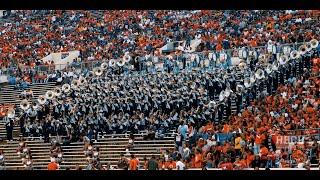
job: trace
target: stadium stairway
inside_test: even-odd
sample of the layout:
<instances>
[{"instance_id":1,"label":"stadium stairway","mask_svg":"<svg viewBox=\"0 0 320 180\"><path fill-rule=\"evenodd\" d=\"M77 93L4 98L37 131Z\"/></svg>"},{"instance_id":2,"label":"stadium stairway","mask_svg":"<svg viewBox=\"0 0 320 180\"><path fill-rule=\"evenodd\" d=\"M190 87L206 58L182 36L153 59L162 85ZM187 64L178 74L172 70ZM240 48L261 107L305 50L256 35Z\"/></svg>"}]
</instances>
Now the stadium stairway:
<instances>
[{"instance_id":1,"label":"stadium stairway","mask_svg":"<svg viewBox=\"0 0 320 180\"><path fill-rule=\"evenodd\" d=\"M18 97L21 94L22 90L16 90L14 89L14 85L9 85L2 88L1 87L0 98L0 104L10 104L19 105L22 99ZM45 93L49 90L53 90L55 86L55 82L51 82L47 83L41 83L31 84L26 90L32 89L34 97L33 98L32 100L36 100L40 95L45 95Z\"/></svg>"},{"instance_id":2,"label":"stadium stairway","mask_svg":"<svg viewBox=\"0 0 320 180\"><path fill-rule=\"evenodd\" d=\"M6 131L5 122L0 122L0 140L3 140L7 139L6 135ZM20 133L20 127L18 126L14 126L13 132L13 136L14 138L19 137Z\"/></svg>"},{"instance_id":3,"label":"stadium stairway","mask_svg":"<svg viewBox=\"0 0 320 180\"><path fill-rule=\"evenodd\" d=\"M102 165L110 164L111 166L115 166L120 158L120 154L123 153L128 159L132 152L140 161L140 165L143 165L143 158L145 157L148 159L153 155L160 157L162 151L167 150L173 150L175 147L174 137L170 136L166 137L161 140L143 140L143 136L140 134L135 134L134 148L130 151L126 151L129 139L125 137L115 135L102 138L95 142L93 146L95 147L99 147L100 151L100 157ZM84 143L80 142L77 142L62 146L63 156L64 161L60 164L60 168L64 169L67 167L74 169L77 165L84 168L86 165L86 158L84 154ZM50 161L50 143L45 143L41 140L36 140L32 141L28 140L30 141L25 141L30 149L32 157L34 169L41 170L47 169L47 166ZM6 159L6 169L10 170L23 169L23 165L21 161L21 158L17 155L16 150L18 146L17 140L12 142L8 142L5 144L0 145L0 149L4 150L4 154Z\"/></svg>"}]
</instances>

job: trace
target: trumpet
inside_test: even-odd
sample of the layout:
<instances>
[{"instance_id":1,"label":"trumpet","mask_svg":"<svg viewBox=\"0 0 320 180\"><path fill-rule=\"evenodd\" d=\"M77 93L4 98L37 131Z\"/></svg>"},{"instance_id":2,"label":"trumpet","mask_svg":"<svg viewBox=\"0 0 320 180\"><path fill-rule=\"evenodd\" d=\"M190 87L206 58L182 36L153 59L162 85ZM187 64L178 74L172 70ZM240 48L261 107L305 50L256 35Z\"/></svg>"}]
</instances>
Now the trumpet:
<instances>
[{"instance_id":1,"label":"trumpet","mask_svg":"<svg viewBox=\"0 0 320 180\"><path fill-rule=\"evenodd\" d=\"M311 47L314 49L318 47L319 45L319 44L318 40L314 39L313 39L309 42L311 43Z\"/></svg>"},{"instance_id":2,"label":"trumpet","mask_svg":"<svg viewBox=\"0 0 320 180\"><path fill-rule=\"evenodd\" d=\"M68 84L64 84L62 87L62 91L66 93L67 93L71 90L71 86Z\"/></svg>"},{"instance_id":3,"label":"trumpet","mask_svg":"<svg viewBox=\"0 0 320 180\"><path fill-rule=\"evenodd\" d=\"M46 103L46 97L44 95L40 95L37 100L40 105L42 105Z\"/></svg>"},{"instance_id":4,"label":"trumpet","mask_svg":"<svg viewBox=\"0 0 320 180\"><path fill-rule=\"evenodd\" d=\"M20 104L20 108L25 111L28 109L29 109L30 105L30 103L25 99L23 100L22 100Z\"/></svg>"},{"instance_id":5,"label":"trumpet","mask_svg":"<svg viewBox=\"0 0 320 180\"><path fill-rule=\"evenodd\" d=\"M50 91L47 91L45 95L46 99L50 100L53 99L54 95L54 92L49 90Z\"/></svg>"}]
</instances>

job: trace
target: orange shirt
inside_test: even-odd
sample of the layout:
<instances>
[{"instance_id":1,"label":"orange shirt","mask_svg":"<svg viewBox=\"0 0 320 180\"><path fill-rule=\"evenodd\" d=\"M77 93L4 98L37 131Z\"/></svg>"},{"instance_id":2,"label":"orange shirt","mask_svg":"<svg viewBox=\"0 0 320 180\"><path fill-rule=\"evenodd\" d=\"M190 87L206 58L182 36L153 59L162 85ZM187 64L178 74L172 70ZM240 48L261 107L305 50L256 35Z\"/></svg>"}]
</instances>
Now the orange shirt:
<instances>
[{"instance_id":1,"label":"orange shirt","mask_svg":"<svg viewBox=\"0 0 320 180\"><path fill-rule=\"evenodd\" d=\"M57 170L58 168L58 164L54 162L50 162L52 163L49 163L47 167L49 171L50 170Z\"/></svg>"},{"instance_id":2,"label":"orange shirt","mask_svg":"<svg viewBox=\"0 0 320 180\"><path fill-rule=\"evenodd\" d=\"M196 154L195 157L195 168L202 168L202 157L200 153L198 154Z\"/></svg>"},{"instance_id":3,"label":"orange shirt","mask_svg":"<svg viewBox=\"0 0 320 180\"><path fill-rule=\"evenodd\" d=\"M139 161L138 160L134 158L135 159L131 159L129 163L129 166L130 170L137 170L138 169L138 165Z\"/></svg>"},{"instance_id":4,"label":"orange shirt","mask_svg":"<svg viewBox=\"0 0 320 180\"><path fill-rule=\"evenodd\" d=\"M225 163L221 163L219 166L219 168L222 168L224 170L233 170L233 164L231 162L227 162Z\"/></svg>"},{"instance_id":5,"label":"orange shirt","mask_svg":"<svg viewBox=\"0 0 320 180\"><path fill-rule=\"evenodd\" d=\"M166 162L166 168L169 169L175 169L176 167L176 163L177 162L173 161L170 163L171 162Z\"/></svg>"},{"instance_id":6,"label":"orange shirt","mask_svg":"<svg viewBox=\"0 0 320 180\"><path fill-rule=\"evenodd\" d=\"M258 144L262 144L263 138L263 136L261 135L257 135L255 139L255 143Z\"/></svg>"}]
</instances>

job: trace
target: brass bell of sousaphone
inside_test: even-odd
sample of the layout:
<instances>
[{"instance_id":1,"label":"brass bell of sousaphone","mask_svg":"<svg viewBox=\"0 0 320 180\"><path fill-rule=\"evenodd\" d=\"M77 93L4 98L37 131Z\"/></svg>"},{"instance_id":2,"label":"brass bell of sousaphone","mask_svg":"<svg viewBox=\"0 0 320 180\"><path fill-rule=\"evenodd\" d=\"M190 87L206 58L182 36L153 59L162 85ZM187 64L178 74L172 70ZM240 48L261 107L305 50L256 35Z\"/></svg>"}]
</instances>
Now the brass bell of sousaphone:
<instances>
[{"instance_id":1,"label":"brass bell of sousaphone","mask_svg":"<svg viewBox=\"0 0 320 180\"><path fill-rule=\"evenodd\" d=\"M121 67L125 65L126 62L122 59L121 58L118 62L117 60L117 66Z\"/></svg>"},{"instance_id":2,"label":"brass bell of sousaphone","mask_svg":"<svg viewBox=\"0 0 320 180\"><path fill-rule=\"evenodd\" d=\"M283 56L280 56L279 61L280 65L283 65L288 63L289 61L289 57L285 55L281 55Z\"/></svg>"},{"instance_id":3,"label":"brass bell of sousaphone","mask_svg":"<svg viewBox=\"0 0 320 180\"><path fill-rule=\"evenodd\" d=\"M311 42L307 42L306 44L307 52L309 52L313 49L312 46Z\"/></svg>"},{"instance_id":4,"label":"brass bell of sousaphone","mask_svg":"<svg viewBox=\"0 0 320 180\"><path fill-rule=\"evenodd\" d=\"M57 87L55 87L54 90L54 95L57 97L61 96L62 92L61 88Z\"/></svg>"},{"instance_id":5,"label":"brass bell of sousaphone","mask_svg":"<svg viewBox=\"0 0 320 180\"><path fill-rule=\"evenodd\" d=\"M25 111L28 109L29 109L30 105L30 103L25 99L23 100L22 100L20 104L20 108Z\"/></svg>"},{"instance_id":6,"label":"brass bell of sousaphone","mask_svg":"<svg viewBox=\"0 0 320 180\"><path fill-rule=\"evenodd\" d=\"M94 74L97 76L101 76L103 74L103 70L99 67L98 67L94 69Z\"/></svg>"},{"instance_id":7,"label":"brass bell of sousaphone","mask_svg":"<svg viewBox=\"0 0 320 180\"><path fill-rule=\"evenodd\" d=\"M300 54L299 53L297 50L293 50L290 54L290 57L291 59L295 59L299 58Z\"/></svg>"},{"instance_id":8,"label":"brass bell of sousaphone","mask_svg":"<svg viewBox=\"0 0 320 180\"><path fill-rule=\"evenodd\" d=\"M46 103L46 97L44 95L40 95L37 100L40 105L42 105Z\"/></svg>"},{"instance_id":9,"label":"brass bell of sousaphone","mask_svg":"<svg viewBox=\"0 0 320 180\"><path fill-rule=\"evenodd\" d=\"M114 67L116 65L116 61L113 59L112 58L109 62L109 67Z\"/></svg>"},{"instance_id":10,"label":"brass bell of sousaphone","mask_svg":"<svg viewBox=\"0 0 320 180\"><path fill-rule=\"evenodd\" d=\"M101 69L105 70L106 68L107 70L108 64L104 62L105 63L103 63L100 65Z\"/></svg>"},{"instance_id":11,"label":"brass bell of sousaphone","mask_svg":"<svg viewBox=\"0 0 320 180\"><path fill-rule=\"evenodd\" d=\"M71 90L71 86L68 84L64 84L62 87L62 91L66 93L67 93Z\"/></svg>"},{"instance_id":12,"label":"brass bell of sousaphone","mask_svg":"<svg viewBox=\"0 0 320 180\"><path fill-rule=\"evenodd\" d=\"M241 71L245 70L247 66L245 62L241 61L243 62L240 62L238 66Z\"/></svg>"},{"instance_id":13,"label":"brass bell of sousaphone","mask_svg":"<svg viewBox=\"0 0 320 180\"><path fill-rule=\"evenodd\" d=\"M298 50L299 50L299 54L302 55L306 54L307 50L307 48L306 44L304 44L300 46Z\"/></svg>"},{"instance_id":14,"label":"brass bell of sousaphone","mask_svg":"<svg viewBox=\"0 0 320 180\"><path fill-rule=\"evenodd\" d=\"M78 81L79 81L79 85L82 86L86 85L87 83L87 82L86 78L85 78L81 76Z\"/></svg>"},{"instance_id":15,"label":"brass bell of sousaphone","mask_svg":"<svg viewBox=\"0 0 320 180\"><path fill-rule=\"evenodd\" d=\"M50 91L47 91L45 95L46 99L50 100L53 99L54 95L54 92L49 90Z\"/></svg>"},{"instance_id":16,"label":"brass bell of sousaphone","mask_svg":"<svg viewBox=\"0 0 320 180\"><path fill-rule=\"evenodd\" d=\"M318 47L319 45L319 43L317 39L313 39L309 42L311 43L311 47L314 49Z\"/></svg>"},{"instance_id":17,"label":"brass bell of sousaphone","mask_svg":"<svg viewBox=\"0 0 320 180\"><path fill-rule=\"evenodd\" d=\"M11 119L15 117L15 111L12 107L11 109L9 109L7 113L7 117Z\"/></svg>"},{"instance_id":18,"label":"brass bell of sousaphone","mask_svg":"<svg viewBox=\"0 0 320 180\"><path fill-rule=\"evenodd\" d=\"M130 53L127 53L124 55L122 60L126 63L130 62L132 58L129 54Z\"/></svg>"},{"instance_id":19,"label":"brass bell of sousaphone","mask_svg":"<svg viewBox=\"0 0 320 180\"><path fill-rule=\"evenodd\" d=\"M255 73L256 80L257 79L263 79L265 77L264 72L262 69L258 69Z\"/></svg>"}]
</instances>

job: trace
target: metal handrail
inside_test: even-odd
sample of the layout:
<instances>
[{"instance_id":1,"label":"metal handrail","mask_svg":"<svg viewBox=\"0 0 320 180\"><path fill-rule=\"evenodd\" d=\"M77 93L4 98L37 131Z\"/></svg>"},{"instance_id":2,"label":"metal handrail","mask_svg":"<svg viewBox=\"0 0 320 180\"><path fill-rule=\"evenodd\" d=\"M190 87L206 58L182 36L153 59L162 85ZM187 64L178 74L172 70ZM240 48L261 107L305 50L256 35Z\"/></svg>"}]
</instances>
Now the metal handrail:
<instances>
[{"instance_id":1,"label":"metal handrail","mask_svg":"<svg viewBox=\"0 0 320 180\"><path fill-rule=\"evenodd\" d=\"M24 72L31 71L35 71L39 73L43 73L48 74L54 73L56 70L55 66L56 67L60 67L60 68L57 69L62 69L61 71L63 72L68 70L69 68L73 68L83 70L85 69L92 70L96 67L100 66L103 62L107 62L109 60L92 60L94 61L76 62L70 63L67 67L66 64L41 65L33 67L27 66L22 67L22 71ZM267 51L267 45L264 46L254 47L249 46L245 46L237 48L228 49L220 51L216 51L196 52L191 52L193 53L186 52L179 55L173 55L175 60L179 60L183 57L185 57L191 54L197 54L199 57L200 61L204 60L208 58L208 53L213 53L217 54L221 52L223 52L227 54L229 58L234 57L238 57L238 53L239 49L245 49L248 51L255 51L259 53L266 53ZM17 69L17 65L14 65L4 71L0 73L0 74L4 75L15 76L15 73ZM285 46L288 46L292 48L297 49L298 46L304 44L304 42L299 42L301 43L295 43L281 44L276 46L278 50ZM159 55L161 56L156 56L154 57L158 57L159 62L164 62L169 58L165 55ZM175 68L176 66L174 63L173 67ZM62 68L61 67L65 67L64 69ZM115 60L119 60L121 59L117 59Z\"/></svg>"}]
</instances>

